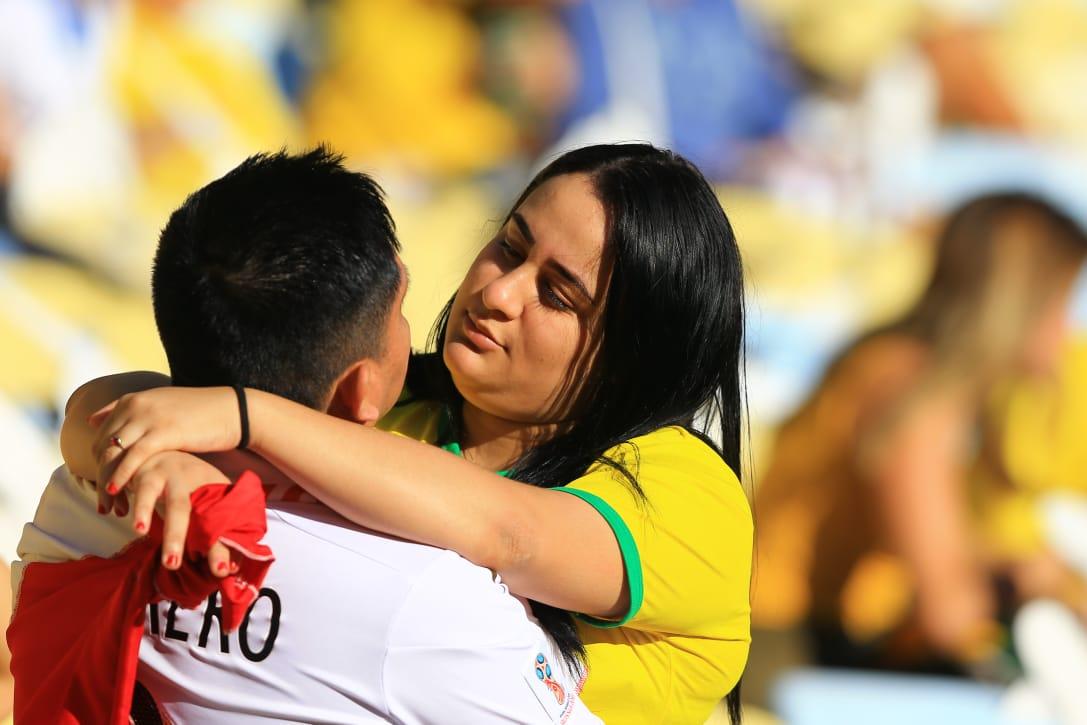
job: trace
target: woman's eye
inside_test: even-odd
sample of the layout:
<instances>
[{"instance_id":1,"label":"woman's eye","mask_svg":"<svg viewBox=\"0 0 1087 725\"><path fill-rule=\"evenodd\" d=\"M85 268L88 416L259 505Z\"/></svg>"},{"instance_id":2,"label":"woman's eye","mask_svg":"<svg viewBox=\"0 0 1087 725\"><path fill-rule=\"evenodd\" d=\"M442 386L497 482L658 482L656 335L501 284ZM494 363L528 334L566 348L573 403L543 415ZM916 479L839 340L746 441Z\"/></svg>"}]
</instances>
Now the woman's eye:
<instances>
[{"instance_id":1,"label":"woman's eye","mask_svg":"<svg viewBox=\"0 0 1087 725\"><path fill-rule=\"evenodd\" d=\"M571 306L562 299L554 290L551 286L545 284L543 287L543 296L548 305L563 311L571 309Z\"/></svg>"},{"instance_id":2,"label":"woman's eye","mask_svg":"<svg viewBox=\"0 0 1087 725\"><path fill-rule=\"evenodd\" d=\"M520 259L520 254L510 243L507 237L503 237L498 240L498 245L505 257L512 259Z\"/></svg>"}]
</instances>

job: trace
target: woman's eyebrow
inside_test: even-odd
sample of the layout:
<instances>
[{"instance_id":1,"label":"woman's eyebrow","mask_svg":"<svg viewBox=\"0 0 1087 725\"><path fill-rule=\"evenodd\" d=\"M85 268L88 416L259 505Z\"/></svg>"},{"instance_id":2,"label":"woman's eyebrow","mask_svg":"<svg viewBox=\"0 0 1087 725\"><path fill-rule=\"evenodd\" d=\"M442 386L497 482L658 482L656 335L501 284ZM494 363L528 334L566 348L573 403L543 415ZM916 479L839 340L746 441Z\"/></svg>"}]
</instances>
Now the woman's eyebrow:
<instances>
[{"instance_id":1,"label":"woman's eyebrow","mask_svg":"<svg viewBox=\"0 0 1087 725\"><path fill-rule=\"evenodd\" d=\"M573 286L575 290L589 302L594 302L593 297L589 292L585 285L580 278L564 266L553 260L549 260L546 265L552 268L569 283Z\"/></svg>"},{"instance_id":2,"label":"woman's eyebrow","mask_svg":"<svg viewBox=\"0 0 1087 725\"><path fill-rule=\"evenodd\" d=\"M530 245L534 245L536 241L530 227L525 219L520 213L515 211L511 216L525 239Z\"/></svg>"},{"instance_id":3,"label":"woman's eyebrow","mask_svg":"<svg viewBox=\"0 0 1087 725\"><path fill-rule=\"evenodd\" d=\"M553 260L549 260L546 265L552 268L569 283L574 287L576 291L588 301L593 302L593 297L582 280L577 275L561 264ZM527 222L521 214L515 211L511 216L526 241L530 245L534 245L536 241Z\"/></svg>"}]
</instances>

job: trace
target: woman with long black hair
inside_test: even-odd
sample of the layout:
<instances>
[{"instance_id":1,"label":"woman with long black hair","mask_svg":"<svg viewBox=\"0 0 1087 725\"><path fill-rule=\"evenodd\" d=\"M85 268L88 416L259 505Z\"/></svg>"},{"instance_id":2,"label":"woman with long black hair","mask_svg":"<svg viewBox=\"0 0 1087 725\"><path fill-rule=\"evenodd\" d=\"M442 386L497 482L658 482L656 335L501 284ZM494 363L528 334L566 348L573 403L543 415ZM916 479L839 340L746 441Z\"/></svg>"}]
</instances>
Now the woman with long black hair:
<instances>
[{"instance_id":1,"label":"woman with long black hair","mask_svg":"<svg viewBox=\"0 0 1087 725\"><path fill-rule=\"evenodd\" d=\"M256 390L248 391L250 447L342 515L372 529L450 549L496 572L514 593L533 600L535 613L571 656L586 656L590 672L582 698L590 708L608 722L702 722L726 693L734 721L739 718L738 687L749 645L752 518L740 480L744 312L741 258L729 223L709 184L691 164L673 153L642 144L592 146L566 153L541 171L520 196L499 232L479 254L436 327L436 352L413 358L404 399L380 424L387 432L358 426ZM237 398L229 388L161 388L127 396L107 414L98 431L105 479L122 488L148 456L159 450L214 451L236 447L241 434ZM115 436L125 440L126 452L107 443ZM166 540L164 557L181 542Z\"/></svg>"}]
</instances>

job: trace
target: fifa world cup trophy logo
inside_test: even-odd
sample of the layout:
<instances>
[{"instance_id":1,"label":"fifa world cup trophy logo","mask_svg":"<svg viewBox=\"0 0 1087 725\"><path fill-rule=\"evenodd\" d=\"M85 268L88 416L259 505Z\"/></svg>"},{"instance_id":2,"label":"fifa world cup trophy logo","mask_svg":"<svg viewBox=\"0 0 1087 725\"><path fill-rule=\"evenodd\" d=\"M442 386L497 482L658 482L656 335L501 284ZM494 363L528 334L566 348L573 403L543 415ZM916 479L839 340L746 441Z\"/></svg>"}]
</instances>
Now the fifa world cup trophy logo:
<instances>
[{"instance_id":1,"label":"fifa world cup trophy logo","mask_svg":"<svg viewBox=\"0 0 1087 725\"><path fill-rule=\"evenodd\" d=\"M564 688L552 677L552 670L545 656L541 653L536 656L535 665L535 672L537 677L552 693L555 697L558 704L563 705L566 699Z\"/></svg>"}]
</instances>

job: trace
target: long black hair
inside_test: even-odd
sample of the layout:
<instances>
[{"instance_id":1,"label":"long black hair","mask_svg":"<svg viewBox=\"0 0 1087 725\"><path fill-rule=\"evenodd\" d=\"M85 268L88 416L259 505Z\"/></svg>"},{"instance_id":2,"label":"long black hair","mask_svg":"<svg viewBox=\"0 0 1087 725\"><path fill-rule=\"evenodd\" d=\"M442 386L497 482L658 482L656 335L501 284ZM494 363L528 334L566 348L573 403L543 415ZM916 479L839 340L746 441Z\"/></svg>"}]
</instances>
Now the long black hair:
<instances>
[{"instance_id":1,"label":"long black hair","mask_svg":"<svg viewBox=\"0 0 1087 725\"><path fill-rule=\"evenodd\" d=\"M578 388L569 419L554 436L530 448L511 466L510 478L541 487L557 487L579 478L593 465L605 465L620 473L637 495L642 496L636 469L606 455L606 451L665 426L682 426L706 441L740 478L743 410L744 287L741 258L733 230L713 190L697 168L677 154L645 144L590 145L564 154L540 171L513 205L515 211L538 186L557 176L582 173L589 178L606 215L603 264L610 265L610 280L596 337L587 343L597 348L591 371L569 371L568 378L587 372L585 384ZM413 357L407 384L416 396L435 398L446 402L457 435L462 399L441 359L452 301L438 318L431 338L432 354ZM533 601L533 611L568 658L585 654L570 613ZM739 721L739 685L727 697L730 719Z\"/></svg>"}]
</instances>

